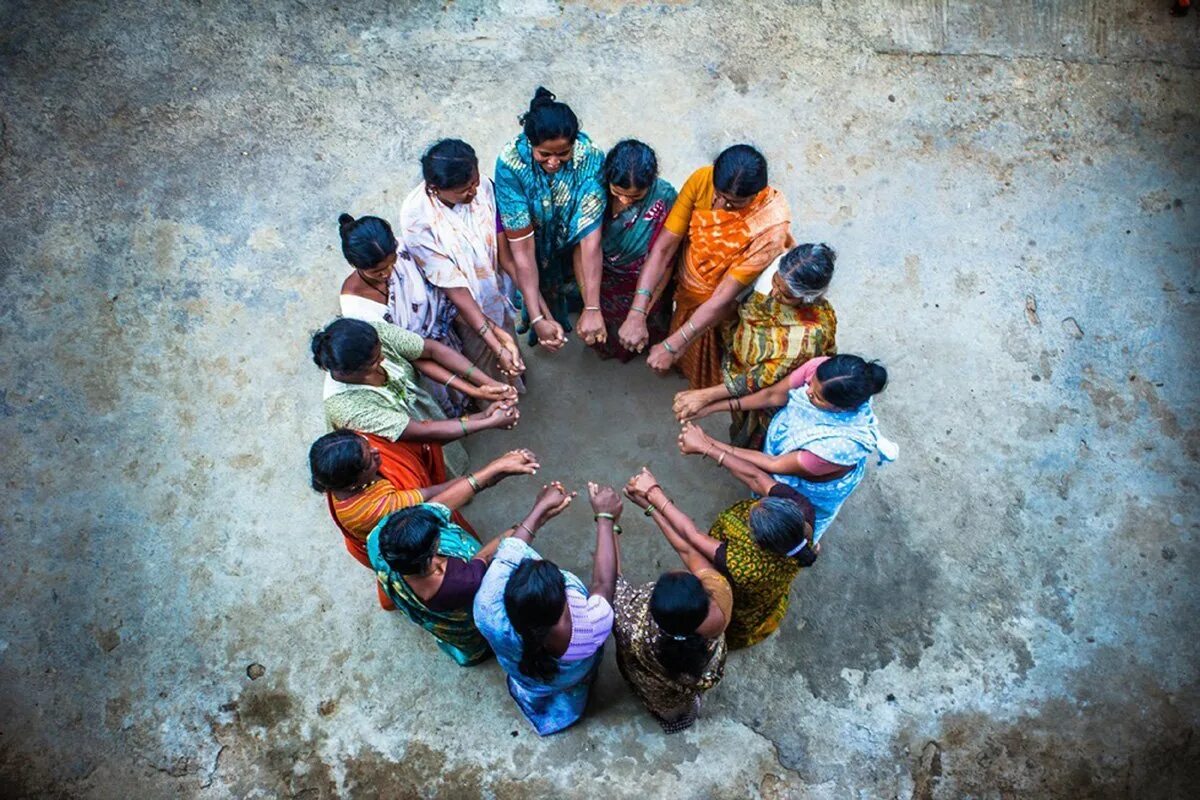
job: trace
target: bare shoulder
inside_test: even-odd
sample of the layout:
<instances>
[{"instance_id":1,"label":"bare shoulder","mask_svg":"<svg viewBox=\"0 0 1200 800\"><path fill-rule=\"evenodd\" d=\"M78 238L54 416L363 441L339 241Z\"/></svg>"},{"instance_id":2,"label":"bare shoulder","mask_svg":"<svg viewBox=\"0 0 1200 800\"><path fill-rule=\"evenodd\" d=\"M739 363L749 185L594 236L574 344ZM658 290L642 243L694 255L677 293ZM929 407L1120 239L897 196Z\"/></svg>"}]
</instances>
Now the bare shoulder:
<instances>
[{"instance_id":1,"label":"bare shoulder","mask_svg":"<svg viewBox=\"0 0 1200 800\"><path fill-rule=\"evenodd\" d=\"M370 292L369 288L362 280L357 270L352 270L345 279L341 287L340 294L345 294L373 299L373 293Z\"/></svg>"}]
</instances>

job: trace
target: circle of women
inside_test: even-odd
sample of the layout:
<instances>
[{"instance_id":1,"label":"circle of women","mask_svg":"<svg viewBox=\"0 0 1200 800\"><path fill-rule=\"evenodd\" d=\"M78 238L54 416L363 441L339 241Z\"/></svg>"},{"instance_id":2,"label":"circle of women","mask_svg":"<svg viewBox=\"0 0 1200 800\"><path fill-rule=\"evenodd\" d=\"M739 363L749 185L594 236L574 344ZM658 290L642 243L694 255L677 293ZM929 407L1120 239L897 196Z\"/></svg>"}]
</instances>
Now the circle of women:
<instances>
[{"instance_id":1,"label":"circle of women","mask_svg":"<svg viewBox=\"0 0 1200 800\"><path fill-rule=\"evenodd\" d=\"M870 401L888 382L882 364L836 350L837 318L827 297L837 253L824 243L799 243L792 237L790 204L769 182L767 159L749 144L734 144L691 174L678 190L660 174L654 149L635 139L624 139L604 153L583 130L570 107L539 86L515 136L497 155L491 179L482 173L474 148L455 138L435 142L421 159L423 180L405 198L397 220L342 214L337 221L342 251L352 270L340 287L340 316L311 338L313 361L326 373L323 401L329 431L310 446L310 475L351 555L372 572L381 608L401 611L460 666L497 659L520 711L541 736L561 731L581 719L606 641L613 638L618 666L629 686L666 733L686 729L698 719L704 694L721 683L728 651L749 647L772 635L785 617L792 581L818 561L823 536L863 477L870 457L894 460L897 447L882 436ZM748 492L703 528L646 467L619 489L593 482L576 490L550 480L536 493L525 516L494 537L482 537L461 512L473 497L515 476L538 474L539 454L519 447L483 465L471 465L460 440L479 431L517 426L526 367L520 344L556 353L574 332L603 358L628 362L640 356L659 374L681 371L690 385L674 397L680 454L713 460ZM534 546L539 532L574 501L583 490L595 520L595 552L588 581L540 556ZM619 570L621 519L633 506L651 519L682 562L646 585L630 584ZM729 441L709 436L694 421L728 414Z\"/></svg>"}]
</instances>

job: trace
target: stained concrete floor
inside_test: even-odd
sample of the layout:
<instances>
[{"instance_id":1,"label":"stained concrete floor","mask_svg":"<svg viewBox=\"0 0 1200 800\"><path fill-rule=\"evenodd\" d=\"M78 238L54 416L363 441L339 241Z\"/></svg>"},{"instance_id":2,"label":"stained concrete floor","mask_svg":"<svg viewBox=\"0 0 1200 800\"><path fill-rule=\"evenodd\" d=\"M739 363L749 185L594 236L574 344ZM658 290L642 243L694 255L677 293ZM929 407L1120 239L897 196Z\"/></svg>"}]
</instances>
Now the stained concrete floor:
<instances>
[{"instance_id":1,"label":"stained concrete floor","mask_svg":"<svg viewBox=\"0 0 1200 800\"><path fill-rule=\"evenodd\" d=\"M1198 15L1173 21L1156 2L962 2L622 3L500 0L496 3L205 3L157 9L141 4L0 4L1 433L5 488L0 520L0 795L42 797L585 797L1184 797L1200 778L1197 592L1197 399ZM677 183L726 144L747 139L762 147L794 210L798 238L835 244L841 255L833 289L842 349L884 359L894 378L877 411L903 458L870 476L829 535L821 563L798 580L784 628L762 646L736 654L693 731L665 738L624 688L608 655L586 723L539 741L514 710L495 665L458 670L412 625L376 609L367 573L347 556L305 478L305 447L321 430L320 375L304 355L309 332L332 316L345 267L335 246L339 211L391 216L417 177L416 156L436 136L463 136L490 162L538 82L570 101L600 145L633 134L657 146L667 176ZM532 383L520 429L471 441L477 459L523 444L544 455L546 478L620 480L648 461L694 517L706 522L740 490L712 467L675 455L669 401L681 381L598 361L576 345L558 357L530 356ZM540 538L546 555L576 568L590 557L590 518L581 503ZM624 539L627 574L648 580L674 561L663 541L634 518ZM510 522L534 492L528 479L485 494L468 512L486 533Z\"/></svg>"}]
</instances>

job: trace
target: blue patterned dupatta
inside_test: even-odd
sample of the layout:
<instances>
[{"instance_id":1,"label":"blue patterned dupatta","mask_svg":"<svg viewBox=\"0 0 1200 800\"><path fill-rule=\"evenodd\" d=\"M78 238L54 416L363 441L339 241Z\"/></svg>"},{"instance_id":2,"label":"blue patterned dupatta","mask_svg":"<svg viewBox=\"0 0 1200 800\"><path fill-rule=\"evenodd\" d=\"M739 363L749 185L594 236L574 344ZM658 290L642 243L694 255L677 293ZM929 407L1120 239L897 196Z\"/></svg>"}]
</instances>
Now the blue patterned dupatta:
<instances>
[{"instance_id":1,"label":"blue patterned dupatta","mask_svg":"<svg viewBox=\"0 0 1200 800\"><path fill-rule=\"evenodd\" d=\"M880 464L896 460L898 447L880 434L877 421L869 400L853 411L831 411L813 406L803 386L789 391L787 405L776 413L768 426L763 452L771 457L804 450L833 463L854 467L841 478L825 482L811 481L796 475L774 474L775 479L797 490L811 502L815 510L814 541L818 541L835 518L841 506L861 481L865 473L868 456L878 451Z\"/></svg>"},{"instance_id":2,"label":"blue patterned dupatta","mask_svg":"<svg viewBox=\"0 0 1200 800\"><path fill-rule=\"evenodd\" d=\"M552 680L545 683L520 673L519 664L522 653L522 642L508 618L504 601L504 591L511 574L525 559L542 557L520 539L508 538L502 542L476 595L474 610L476 622L480 631L490 644L506 674L510 694L539 735L543 736L563 730L577 721L584 713L592 678L604 652L602 647L589 657L578 661L558 661L558 671ZM587 597L588 591L580 579L570 572L562 570L567 589Z\"/></svg>"}]
</instances>

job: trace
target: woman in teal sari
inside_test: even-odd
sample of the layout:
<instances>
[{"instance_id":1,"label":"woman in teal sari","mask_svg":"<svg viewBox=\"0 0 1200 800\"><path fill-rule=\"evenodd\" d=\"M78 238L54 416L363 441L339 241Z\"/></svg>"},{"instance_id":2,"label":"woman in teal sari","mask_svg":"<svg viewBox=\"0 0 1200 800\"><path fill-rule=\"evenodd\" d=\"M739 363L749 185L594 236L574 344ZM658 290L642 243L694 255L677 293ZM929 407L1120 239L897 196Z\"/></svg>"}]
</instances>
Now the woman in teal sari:
<instances>
[{"instance_id":1,"label":"woman in teal sari","mask_svg":"<svg viewBox=\"0 0 1200 800\"><path fill-rule=\"evenodd\" d=\"M577 327L586 344L606 335L600 311L601 225L607 197L600 179L604 155L581 130L575 113L546 89L539 87L526 114L521 117L523 131L502 149L496 161L494 181L497 206L516 265L518 283L523 302L522 330L529 329L529 344L537 343L554 352L562 347L570 327L568 308L578 309L581 294L583 310Z\"/></svg>"},{"instance_id":2,"label":"woman in teal sari","mask_svg":"<svg viewBox=\"0 0 1200 800\"><path fill-rule=\"evenodd\" d=\"M415 623L434 635L439 647L461 666L475 665L491 657L492 651L474 623L472 608L475 594L501 540L513 533L512 529L483 546L468 532L452 520L450 509L439 503L429 502L396 511L383 519L369 535L366 544L368 556L380 584L393 603Z\"/></svg>"},{"instance_id":3,"label":"woman in teal sari","mask_svg":"<svg viewBox=\"0 0 1200 800\"><path fill-rule=\"evenodd\" d=\"M617 358L626 363L637 354L619 344L618 329L632 310L646 317L650 346L667 337L672 305L668 279L673 271L667 270L654 290L639 290L637 285L642 266L674 203L677 193L673 186L659 176L656 156L652 148L638 140L623 140L613 147L605 159L604 176L609 198L602 233L603 270L600 293L600 303L606 334L591 345L604 358Z\"/></svg>"}]
</instances>

